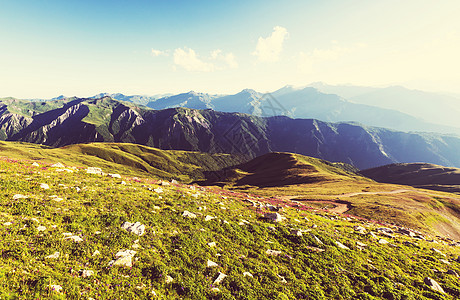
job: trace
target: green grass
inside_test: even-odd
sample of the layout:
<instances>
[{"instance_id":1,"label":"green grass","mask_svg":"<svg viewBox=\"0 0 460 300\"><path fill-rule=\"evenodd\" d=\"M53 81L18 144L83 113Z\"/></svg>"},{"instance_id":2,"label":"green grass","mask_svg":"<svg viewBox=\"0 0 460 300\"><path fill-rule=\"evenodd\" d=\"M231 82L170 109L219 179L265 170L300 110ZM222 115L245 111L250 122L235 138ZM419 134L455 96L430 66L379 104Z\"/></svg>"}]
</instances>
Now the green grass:
<instances>
[{"instance_id":1,"label":"green grass","mask_svg":"<svg viewBox=\"0 0 460 300\"><path fill-rule=\"evenodd\" d=\"M216 170L243 162L245 158L241 156L226 154L210 154L186 151L164 150L133 144L123 143L96 143L73 145L60 148L53 148L41 145L16 142L0 142L0 156L21 159L28 159L46 163L60 162L80 167L92 166L110 170L111 172L134 176L149 176L157 178L172 179L187 182L204 179L203 171Z\"/></svg>"},{"instance_id":2,"label":"green grass","mask_svg":"<svg viewBox=\"0 0 460 300\"><path fill-rule=\"evenodd\" d=\"M387 238L392 244L381 245L369 235L361 235L354 232L353 226L360 225L376 232L379 224L326 212L307 210L302 207L292 207L293 203L231 192L217 187L202 188L181 184L161 186L163 193L155 192L159 182L149 178L134 179L128 176L120 179L89 174L78 168L72 173L62 172L43 164L39 167L33 167L30 160L17 160L2 158L0 162L0 299L145 299L154 298L152 291L161 299L454 299L460 298L460 287L457 278L445 272L449 269L460 273L460 265L456 260L460 252L458 247L450 246L442 239L433 238L436 242L420 241L398 234L393 238ZM287 220L275 224L260 218L267 208L254 208L247 200L285 206L281 213ZM132 268L108 266L115 253L124 249L131 249L139 238ZM134 222L138 221L146 225L146 233L140 237L120 228L125 221ZM422 282L428 276L436 280L448 293L443 295L433 291ZM45 147L38 147L30 155L48 155L47 160L58 157L70 161L78 156L52 156ZM83 238L81 244L62 239L67 231ZM227 275L219 286L212 285L219 271ZM145 152L131 145L124 145L135 149L125 150L139 157ZM93 270L95 275L86 279L81 276L81 270ZM186 210L198 215L195 219L183 218L182 213ZM270 249L282 251L280 256L270 256L265 252ZM337 248L334 241L340 241L352 250L345 250ZM305 231L302 236L293 235L290 229L301 229ZM208 258L219 265L215 268L206 268ZM62 292L53 291L49 285L62 285ZM368 244L362 251L357 248L356 241ZM432 246L444 252L446 257L431 251ZM56 252L61 253L58 259L45 258ZM15 194L26 195L27 199L12 199ZM321 247L325 252L313 252L310 247ZM51 189L40 189L40 183L48 183ZM121 145L105 145L119 152ZM319 244L310 234L317 236L324 244ZM205 221L205 215L215 216L213 220ZM250 272L254 277L244 277L242 272ZM173 277L172 283L164 281L167 276ZM216 242L216 247L208 247L209 242ZM91 256L97 249L101 256ZM39 226L47 227L44 231L38 231ZM449 266L439 259L448 259ZM405 240L412 242L413 246L405 244ZM57 203L55 196L64 199ZM24 154L31 148L23 148Z\"/></svg>"}]
</instances>

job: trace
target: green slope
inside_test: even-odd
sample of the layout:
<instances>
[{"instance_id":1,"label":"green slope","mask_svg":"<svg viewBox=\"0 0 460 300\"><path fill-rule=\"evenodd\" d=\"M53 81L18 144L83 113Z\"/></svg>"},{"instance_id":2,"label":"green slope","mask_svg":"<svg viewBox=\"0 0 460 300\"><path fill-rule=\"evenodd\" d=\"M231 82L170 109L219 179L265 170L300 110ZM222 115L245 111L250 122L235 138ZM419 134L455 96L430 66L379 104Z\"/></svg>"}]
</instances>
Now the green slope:
<instances>
[{"instance_id":1,"label":"green slope","mask_svg":"<svg viewBox=\"0 0 460 300\"><path fill-rule=\"evenodd\" d=\"M186 182L204 179L203 172L219 169L238 164L244 161L244 157L230 154L211 154L185 151L163 150L134 144L122 143L96 143L72 145L60 148L51 148L46 146L33 144L14 142L0 142L0 156L41 161L48 163L60 162L66 164L84 167L90 166L102 168L104 171L110 168L111 172L135 176L151 176L164 179L175 179Z\"/></svg>"},{"instance_id":2,"label":"green slope","mask_svg":"<svg viewBox=\"0 0 460 300\"><path fill-rule=\"evenodd\" d=\"M447 239L425 236L423 240L400 233L398 227L390 224L379 224L321 210L309 210L304 205L275 199L239 194L216 188L204 188L182 184L159 185L148 179L115 178L90 174L78 168L69 173L52 167L32 166L31 161L0 158L0 299L371 299L459 299L460 287L456 274L460 274L460 264L457 260L460 248ZM46 147L15 144L1 144L3 154L16 152L16 156L43 157L49 162L81 160L76 166L84 162L107 161L106 172L116 172L108 167L115 166L119 151L132 153L134 162L155 152L131 145L81 145L75 148L57 149L53 153ZM139 222L145 226L144 234L139 236L122 228L124 222ZM280 213L285 219L277 223L262 218L263 214L271 211L272 206L281 207ZM132 262L131 266L116 265L117 252L135 251L123 262ZM439 283L445 293L433 290L424 281L429 277ZM92 151L104 154L105 160L89 154L77 154ZM162 153L166 162L173 154L184 159L180 154ZM382 226L392 231L392 237L383 234ZM195 214L195 218L184 217L186 211ZM221 273L226 275L220 283L215 282ZM353 228L363 226L364 232L360 233ZM44 182L50 189L40 188Z\"/></svg>"}]
</instances>

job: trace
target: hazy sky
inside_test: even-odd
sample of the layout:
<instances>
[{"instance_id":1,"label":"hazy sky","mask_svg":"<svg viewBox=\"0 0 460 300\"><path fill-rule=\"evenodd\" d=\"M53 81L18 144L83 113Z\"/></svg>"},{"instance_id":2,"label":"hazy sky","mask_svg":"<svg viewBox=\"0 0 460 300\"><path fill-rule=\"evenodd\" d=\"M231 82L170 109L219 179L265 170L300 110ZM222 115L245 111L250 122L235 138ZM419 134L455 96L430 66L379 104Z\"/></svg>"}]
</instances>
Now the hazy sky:
<instances>
[{"instance_id":1,"label":"hazy sky","mask_svg":"<svg viewBox=\"0 0 460 300\"><path fill-rule=\"evenodd\" d=\"M55 1L37 0L0 0L0 97L9 96L21 98L48 98L63 94L69 96L90 96L100 92L119 92L127 94L140 94L177 93L191 90L215 93L235 93L245 88L252 88L262 92L275 90L287 84L304 85L316 81L323 81L330 84L380 85L384 86L397 84L416 89L460 93L460 1L389 0L375 1L278 1L263 0L249 1L213 1L59 0Z\"/></svg>"}]
</instances>

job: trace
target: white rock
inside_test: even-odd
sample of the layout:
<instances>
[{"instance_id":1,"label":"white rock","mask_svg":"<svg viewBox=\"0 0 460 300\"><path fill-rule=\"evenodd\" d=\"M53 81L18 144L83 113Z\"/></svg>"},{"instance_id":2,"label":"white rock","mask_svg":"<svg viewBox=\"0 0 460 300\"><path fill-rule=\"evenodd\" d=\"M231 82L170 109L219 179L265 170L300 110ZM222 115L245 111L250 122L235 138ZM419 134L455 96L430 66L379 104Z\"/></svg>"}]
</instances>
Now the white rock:
<instances>
[{"instance_id":1,"label":"white rock","mask_svg":"<svg viewBox=\"0 0 460 300\"><path fill-rule=\"evenodd\" d=\"M280 222L284 219L286 218L282 217L279 213L265 213L264 216L264 218L268 219L275 222Z\"/></svg>"},{"instance_id":2,"label":"white rock","mask_svg":"<svg viewBox=\"0 0 460 300\"><path fill-rule=\"evenodd\" d=\"M44 183L41 183L40 186L40 188L45 189L49 189L50 188L48 184Z\"/></svg>"},{"instance_id":3,"label":"white rock","mask_svg":"<svg viewBox=\"0 0 460 300\"><path fill-rule=\"evenodd\" d=\"M58 293L61 293L62 289L63 289L62 286L58 285L51 285L49 286L50 290L54 291Z\"/></svg>"},{"instance_id":4,"label":"white rock","mask_svg":"<svg viewBox=\"0 0 460 300\"><path fill-rule=\"evenodd\" d=\"M383 244L388 244L389 242L388 241L384 239L380 239L378 242L378 243Z\"/></svg>"},{"instance_id":5,"label":"white rock","mask_svg":"<svg viewBox=\"0 0 460 300\"><path fill-rule=\"evenodd\" d=\"M216 242L211 242L207 244L209 247L215 247L216 246Z\"/></svg>"},{"instance_id":6,"label":"white rock","mask_svg":"<svg viewBox=\"0 0 460 300\"><path fill-rule=\"evenodd\" d=\"M215 217L208 215L205 217L205 221L209 221L215 218Z\"/></svg>"},{"instance_id":7,"label":"white rock","mask_svg":"<svg viewBox=\"0 0 460 300\"><path fill-rule=\"evenodd\" d=\"M159 188L154 189L154 192L159 193L163 193L163 189L161 187L157 187Z\"/></svg>"},{"instance_id":8,"label":"white rock","mask_svg":"<svg viewBox=\"0 0 460 300\"><path fill-rule=\"evenodd\" d=\"M72 240L74 242L78 243L83 241L83 239L81 237L74 235L66 237L65 236L64 240Z\"/></svg>"},{"instance_id":9,"label":"white rock","mask_svg":"<svg viewBox=\"0 0 460 300\"><path fill-rule=\"evenodd\" d=\"M39 167L39 164L36 162L34 162L33 164L32 162L32 166L37 167Z\"/></svg>"},{"instance_id":10,"label":"white rock","mask_svg":"<svg viewBox=\"0 0 460 300\"><path fill-rule=\"evenodd\" d=\"M61 169L57 169L54 171L59 172L65 172L71 173L75 172L71 169L65 168Z\"/></svg>"},{"instance_id":11,"label":"white rock","mask_svg":"<svg viewBox=\"0 0 460 300\"><path fill-rule=\"evenodd\" d=\"M435 248L431 248L430 250L432 250L434 252L439 254L443 256L446 256L444 253L439 250Z\"/></svg>"},{"instance_id":12,"label":"white rock","mask_svg":"<svg viewBox=\"0 0 460 300\"><path fill-rule=\"evenodd\" d=\"M121 250L115 254L116 259L109 262L109 266L119 266L132 267L132 260L134 256L137 252L133 250Z\"/></svg>"},{"instance_id":13,"label":"white rock","mask_svg":"<svg viewBox=\"0 0 460 300\"><path fill-rule=\"evenodd\" d=\"M267 255L276 256L280 255L283 252L275 250L267 249L266 252Z\"/></svg>"},{"instance_id":14,"label":"white rock","mask_svg":"<svg viewBox=\"0 0 460 300\"><path fill-rule=\"evenodd\" d=\"M101 254L99 250L95 250L92 255L93 256L97 256Z\"/></svg>"},{"instance_id":15,"label":"white rock","mask_svg":"<svg viewBox=\"0 0 460 300\"><path fill-rule=\"evenodd\" d=\"M337 241L335 241L336 245L340 248L343 249L350 250L348 247Z\"/></svg>"},{"instance_id":16,"label":"white rock","mask_svg":"<svg viewBox=\"0 0 460 300\"><path fill-rule=\"evenodd\" d=\"M65 167L62 163L58 162L58 163L53 164L49 167L58 168L65 168Z\"/></svg>"},{"instance_id":17,"label":"white rock","mask_svg":"<svg viewBox=\"0 0 460 300\"><path fill-rule=\"evenodd\" d=\"M368 245L366 244L365 244L359 241L356 242L357 246L361 247L365 247Z\"/></svg>"},{"instance_id":18,"label":"white rock","mask_svg":"<svg viewBox=\"0 0 460 300\"><path fill-rule=\"evenodd\" d=\"M218 264L208 259L207 262L207 266L208 268L213 267L218 267Z\"/></svg>"},{"instance_id":19,"label":"white rock","mask_svg":"<svg viewBox=\"0 0 460 300\"><path fill-rule=\"evenodd\" d=\"M129 232L131 232L139 236L142 236L145 232L145 225L144 225L139 222L132 223L128 222L124 222L121 227Z\"/></svg>"},{"instance_id":20,"label":"white rock","mask_svg":"<svg viewBox=\"0 0 460 300\"><path fill-rule=\"evenodd\" d=\"M87 278L92 276L94 275L94 271L92 270L83 270L82 272L82 276L83 278Z\"/></svg>"},{"instance_id":21,"label":"white rock","mask_svg":"<svg viewBox=\"0 0 460 300\"><path fill-rule=\"evenodd\" d=\"M125 181L121 181L120 184L122 185L126 185L126 182Z\"/></svg>"},{"instance_id":22,"label":"white rock","mask_svg":"<svg viewBox=\"0 0 460 300\"><path fill-rule=\"evenodd\" d=\"M440 259L440 263L441 262L445 264L450 265L450 262L448 260L444 259Z\"/></svg>"},{"instance_id":23,"label":"white rock","mask_svg":"<svg viewBox=\"0 0 460 300\"><path fill-rule=\"evenodd\" d=\"M10 226L14 223L10 222L6 222L2 224L5 226Z\"/></svg>"},{"instance_id":24,"label":"white rock","mask_svg":"<svg viewBox=\"0 0 460 300\"><path fill-rule=\"evenodd\" d=\"M175 280L171 277L171 276L167 275L165 278L165 283L168 283L166 284L171 283Z\"/></svg>"},{"instance_id":25,"label":"white rock","mask_svg":"<svg viewBox=\"0 0 460 300\"><path fill-rule=\"evenodd\" d=\"M184 211L182 215L184 217L192 218L196 218L197 217L196 214L192 213L188 211Z\"/></svg>"},{"instance_id":26,"label":"white rock","mask_svg":"<svg viewBox=\"0 0 460 300\"><path fill-rule=\"evenodd\" d=\"M291 232L291 234L301 237L299 236L302 236L302 231L300 230L292 229Z\"/></svg>"},{"instance_id":27,"label":"white rock","mask_svg":"<svg viewBox=\"0 0 460 300\"><path fill-rule=\"evenodd\" d=\"M213 284L215 285L219 285L227 275L226 275L223 273L219 272L219 273L218 277L214 280Z\"/></svg>"},{"instance_id":28,"label":"white rock","mask_svg":"<svg viewBox=\"0 0 460 300\"><path fill-rule=\"evenodd\" d=\"M88 167L86 170L87 173L89 174L102 175L103 173L101 168L95 167Z\"/></svg>"},{"instance_id":29,"label":"white rock","mask_svg":"<svg viewBox=\"0 0 460 300\"><path fill-rule=\"evenodd\" d=\"M216 287L214 287L210 289L211 292L216 293L220 292L220 289Z\"/></svg>"},{"instance_id":30,"label":"white rock","mask_svg":"<svg viewBox=\"0 0 460 300\"><path fill-rule=\"evenodd\" d=\"M72 236L73 234L69 232L65 232L67 233L62 233L63 236L68 237Z\"/></svg>"},{"instance_id":31,"label":"white rock","mask_svg":"<svg viewBox=\"0 0 460 300\"><path fill-rule=\"evenodd\" d=\"M282 276L278 274L277 275L280 279L282 283L287 283L287 282L284 276Z\"/></svg>"},{"instance_id":32,"label":"white rock","mask_svg":"<svg viewBox=\"0 0 460 300\"><path fill-rule=\"evenodd\" d=\"M445 294L445 292L441 286L436 281L429 277L427 277L424 279L424 283L430 287L432 289L441 293Z\"/></svg>"},{"instance_id":33,"label":"white rock","mask_svg":"<svg viewBox=\"0 0 460 300\"><path fill-rule=\"evenodd\" d=\"M121 178L121 175L119 174L113 174L109 173L108 175L113 178Z\"/></svg>"},{"instance_id":34,"label":"white rock","mask_svg":"<svg viewBox=\"0 0 460 300\"><path fill-rule=\"evenodd\" d=\"M44 226L38 226L37 229L37 231L41 232L39 231L45 231L46 229L46 227Z\"/></svg>"},{"instance_id":35,"label":"white rock","mask_svg":"<svg viewBox=\"0 0 460 300\"><path fill-rule=\"evenodd\" d=\"M253 275L251 273L247 272L243 272L243 277L249 276L247 277L253 277Z\"/></svg>"},{"instance_id":36,"label":"white rock","mask_svg":"<svg viewBox=\"0 0 460 300\"><path fill-rule=\"evenodd\" d=\"M174 179L170 181L172 182L170 183L174 184L178 184L178 181Z\"/></svg>"},{"instance_id":37,"label":"white rock","mask_svg":"<svg viewBox=\"0 0 460 300\"><path fill-rule=\"evenodd\" d=\"M54 252L54 253L45 257L47 259L56 259L60 257L60 252Z\"/></svg>"},{"instance_id":38,"label":"white rock","mask_svg":"<svg viewBox=\"0 0 460 300\"><path fill-rule=\"evenodd\" d=\"M322 245L323 243L316 235L312 234L309 235L317 242L317 243Z\"/></svg>"},{"instance_id":39,"label":"white rock","mask_svg":"<svg viewBox=\"0 0 460 300\"><path fill-rule=\"evenodd\" d=\"M13 200L23 199L27 199L29 197L21 194L16 194L13 196Z\"/></svg>"}]
</instances>

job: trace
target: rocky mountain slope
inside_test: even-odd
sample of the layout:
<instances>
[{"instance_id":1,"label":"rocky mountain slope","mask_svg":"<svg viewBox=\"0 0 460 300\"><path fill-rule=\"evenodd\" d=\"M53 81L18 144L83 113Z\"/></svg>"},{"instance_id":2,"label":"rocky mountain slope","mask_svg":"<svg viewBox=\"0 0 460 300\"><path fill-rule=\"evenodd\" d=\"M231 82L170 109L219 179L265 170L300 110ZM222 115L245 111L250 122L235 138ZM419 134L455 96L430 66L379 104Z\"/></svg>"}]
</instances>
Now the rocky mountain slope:
<instances>
[{"instance_id":1,"label":"rocky mountain slope","mask_svg":"<svg viewBox=\"0 0 460 300\"><path fill-rule=\"evenodd\" d=\"M98 142L117 142L134 143L164 149L187 150L214 153L227 153L242 154L252 157L275 151L290 152L311 156L335 162L344 162L361 169L369 168L397 162L424 162L456 167L460 167L460 138L454 136L435 134L407 133L347 123L330 123L309 119L292 119L284 116L264 118L243 114L218 112L210 110L195 110L183 108L175 108L163 110L152 110L107 98L87 99L74 98L41 103L37 102L30 103L2 101L3 106L0 127L0 136L5 140L43 144L55 147L79 143Z\"/></svg>"},{"instance_id":2,"label":"rocky mountain slope","mask_svg":"<svg viewBox=\"0 0 460 300\"><path fill-rule=\"evenodd\" d=\"M392 164L380 167L364 170L360 172L363 175L379 182L401 184L428 189L437 190L455 193L460 193L460 169L445 167L437 165L424 163L401 163L397 164Z\"/></svg>"},{"instance_id":3,"label":"rocky mountain slope","mask_svg":"<svg viewBox=\"0 0 460 300\"><path fill-rule=\"evenodd\" d=\"M41 161L23 160L1 157L0 165L0 298L43 298L133 299L138 298L193 299L457 299L460 295L459 276L460 270L458 242L399 225L363 219L319 208L310 203L274 197L266 197L234 192L214 187L201 187L146 178L120 176L109 169L102 170L92 167L76 167L71 164L48 164Z\"/></svg>"}]
</instances>

